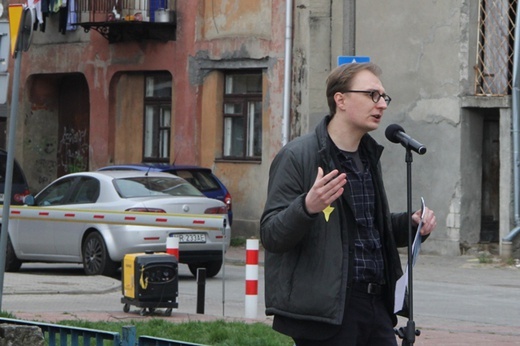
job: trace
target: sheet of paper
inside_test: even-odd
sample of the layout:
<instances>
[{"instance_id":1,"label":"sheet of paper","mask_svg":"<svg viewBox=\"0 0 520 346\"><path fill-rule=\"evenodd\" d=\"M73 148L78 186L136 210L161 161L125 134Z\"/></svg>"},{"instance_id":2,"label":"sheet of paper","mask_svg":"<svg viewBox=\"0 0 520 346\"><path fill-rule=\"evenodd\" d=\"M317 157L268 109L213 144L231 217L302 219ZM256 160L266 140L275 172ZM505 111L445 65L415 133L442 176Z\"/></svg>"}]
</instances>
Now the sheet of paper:
<instances>
[{"instance_id":1,"label":"sheet of paper","mask_svg":"<svg viewBox=\"0 0 520 346\"><path fill-rule=\"evenodd\" d=\"M396 313L402 310L403 309L406 292L406 289L408 285L408 269L406 269L403 275L403 276L400 277L396 283L395 295L394 308L394 313Z\"/></svg>"},{"instance_id":2,"label":"sheet of paper","mask_svg":"<svg viewBox=\"0 0 520 346\"><path fill-rule=\"evenodd\" d=\"M408 285L408 271L409 269L407 264L405 271L402 277L400 277L396 283L394 309L394 314L402 310L404 305L404 301L406 296L406 292ZM423 197L421 197L421 219L419 224L417 228L417 232L414 239L412 247L412 267L414 266L418 258L421 245L421 240L420 231L422 227L424 214L425 210L425 202Z\"/></svg>"}]
</instances>

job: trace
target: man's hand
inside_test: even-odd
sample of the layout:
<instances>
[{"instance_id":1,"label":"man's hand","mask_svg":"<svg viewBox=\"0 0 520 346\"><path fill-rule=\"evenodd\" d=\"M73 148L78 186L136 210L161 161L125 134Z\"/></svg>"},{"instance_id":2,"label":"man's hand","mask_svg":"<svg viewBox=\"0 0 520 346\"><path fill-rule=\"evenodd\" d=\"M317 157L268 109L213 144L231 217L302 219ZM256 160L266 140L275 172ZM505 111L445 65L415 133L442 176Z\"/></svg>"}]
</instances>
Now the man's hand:
<instances>
[{"instance_id":1,"label":"man's hand","mask_svg":"<svg viewBox=\"0 0 520 346\"><path fill-rule=\"evenodd\" d=\"M430 234L435 228L437 224L435 215L433 211L426 207L424 211L424 215L422 220L423 224L421 228L421 235L424 236ZM412 222L414 226L416 226L420 223L421 219L422 210L417 210L412 216Z\"/></svg>"},{"instance_id":2,"label":"man's hand","mask_svg":"<svg viewBox=\"0 0 520 346\"><path fill-rule=\"evenodd\" d=\"M343 186L347 183L345 172L340 174L338 170L334 170L324 176L323 173L323 169L319 166L317 176L314 184L306 196L305 201L305 205L306 209L309 214L315 214L321 212L335 200L342 195L344 190Z\"/></svg>"}]
</instances>

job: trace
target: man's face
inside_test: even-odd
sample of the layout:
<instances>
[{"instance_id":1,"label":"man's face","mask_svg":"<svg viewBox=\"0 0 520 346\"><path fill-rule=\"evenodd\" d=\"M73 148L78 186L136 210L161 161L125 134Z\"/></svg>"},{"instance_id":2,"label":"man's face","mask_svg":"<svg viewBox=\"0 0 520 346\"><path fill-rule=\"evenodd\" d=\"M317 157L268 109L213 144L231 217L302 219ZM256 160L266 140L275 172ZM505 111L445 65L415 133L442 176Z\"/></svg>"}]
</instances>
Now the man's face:
<instances>
[{"instance_id":1,"label":"man's face","mask_svg":"<svg viewBox=\"0 0 520 346\"><path fill-rule=\"evenodd\" d=\"M339 107L345 111L346 116L345 120L350 126L363 132L369 132L378 128L384 112L388 106L382 96L375 104L370 93L349 92L343 94L343 107ZM371 72L367 70L361 70L353 79L351 90L358 91L376 91L380 94L384 94L385 90L379 78Z\"/></svg>"}]
</instances>

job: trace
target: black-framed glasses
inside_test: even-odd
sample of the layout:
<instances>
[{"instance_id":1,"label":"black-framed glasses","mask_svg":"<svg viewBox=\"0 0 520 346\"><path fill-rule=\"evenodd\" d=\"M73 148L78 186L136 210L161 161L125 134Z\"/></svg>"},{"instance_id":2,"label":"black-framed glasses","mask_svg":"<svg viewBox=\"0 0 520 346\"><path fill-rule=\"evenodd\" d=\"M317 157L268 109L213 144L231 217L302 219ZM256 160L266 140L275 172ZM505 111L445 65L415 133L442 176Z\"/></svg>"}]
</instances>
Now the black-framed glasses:
<instances>
[{"instance_id":1,"label":"black-framed glasses","mask_svg":"<svg viewBox=\"0 0 520 346\"><path fill-rule=\"evenodd\" d=\"M369 90L365 91L361 90L346 90L348 91L343 91L343 93L364 93L370 95L371 98L374 103L380 102L379 101L382 97L388 106L389 105L391 101L391 97L385 93L381 94L379 91L375 90Z\"/></svg>"}]
</instances>

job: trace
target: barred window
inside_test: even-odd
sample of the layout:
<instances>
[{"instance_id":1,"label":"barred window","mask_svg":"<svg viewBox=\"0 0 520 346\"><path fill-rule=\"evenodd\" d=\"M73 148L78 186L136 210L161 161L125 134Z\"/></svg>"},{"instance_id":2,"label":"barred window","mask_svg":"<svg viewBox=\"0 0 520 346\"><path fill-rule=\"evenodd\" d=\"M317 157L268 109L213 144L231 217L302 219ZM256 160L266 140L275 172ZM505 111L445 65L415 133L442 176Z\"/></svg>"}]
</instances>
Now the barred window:
<instances>
[{"instance_id":1,"label":"barred window","mask_svg":"<svg viewBox=\"0 0 520 346\"><path fill-rule=\"evenodd\" d=\"M475 68L475 95L501 96L511 94L512 86L513 57L514 49L514 35L517 4L517 0L480 0L479 5L479 26L477 50L477 62Z\"/></svg>"}]
</instances>

